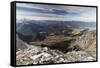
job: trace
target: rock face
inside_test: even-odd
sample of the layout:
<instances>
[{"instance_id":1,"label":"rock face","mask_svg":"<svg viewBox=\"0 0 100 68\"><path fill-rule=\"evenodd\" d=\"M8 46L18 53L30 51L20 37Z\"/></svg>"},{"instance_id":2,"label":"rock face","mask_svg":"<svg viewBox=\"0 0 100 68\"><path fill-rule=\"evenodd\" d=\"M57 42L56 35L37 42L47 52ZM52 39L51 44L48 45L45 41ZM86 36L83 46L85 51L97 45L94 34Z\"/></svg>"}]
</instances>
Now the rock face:
<instances>
[{"instance_id":1,"label":"rock face","mask_svg":"<svg viewBox=\"0 0 100 68\"><path fill-rule=\"evenodd\" d=\"M76 46L77 46L76 49L79 50L77 49L85 51L92 55L94 57L96 57L96 32L94 31L88 31L90 30L86 31L80 36L76 37L75 38L76 41L71 43L69 48L72 48L72 51L75 47Z\"/></svg>"},{"instance_id":2,"label":"rock face","mask_svg":"<svg viewBox=\"0 0 100 68\"><path fill-rule=\"evenodd\" d=\"M28 48L28 44L21 40L18 36L17 34L16 36L16 50L18 51L19 50L23 50Z\"/></svg>"}]
</instances>

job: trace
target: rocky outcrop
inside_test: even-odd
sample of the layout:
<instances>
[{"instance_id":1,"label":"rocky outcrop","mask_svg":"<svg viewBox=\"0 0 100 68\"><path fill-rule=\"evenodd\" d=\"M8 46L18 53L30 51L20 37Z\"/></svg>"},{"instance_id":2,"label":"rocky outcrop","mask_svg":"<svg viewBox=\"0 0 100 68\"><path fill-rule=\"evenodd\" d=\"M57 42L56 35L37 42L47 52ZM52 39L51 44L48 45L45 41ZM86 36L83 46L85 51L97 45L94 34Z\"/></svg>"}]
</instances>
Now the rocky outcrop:
<instances>
[{"instance_id":1,"label":"rocky outcrop","mask_svg":"<svg viewBox=\"0 0 100 68\"><path fill-rule=\"evenodd\" d=\"M84 31L82 35L75 37L74 36L75 41L72 41L70 44L69 48L72 52L74 50L78 51L82 50L87 52L93 56L94 57L96 57L96 31L94 30L86 30L88 31Z\"/></svg>"},{"instance_id":2,"label":"rocky outcrop","mask_svg":"<svg viewBox=\"0 0 100 68\"><path fill-rule=\"evenodd\" d=\"M81 51L76 51L78 52L74 51L70 52L64 54L64 53L58 50L54 49L50 49L47 47L43 47L43 48L32 45L32 46L27 49L23 51L20 51L16 52L16 59L17 65L23 65L38 64L46 64L59 63L72 62L87 61L92 61L96 60L96 59L92 57L92 56L85 52Z\"/></svg>"},{"instance_id":3,"label":"rocky outcrop","mask_svg":"<svg viewBox=\"0 0 100 68\"><path fill-rule=\"evenodd\" d=\"M88 61L95 61L96 59L86 52L84 51L71 51L73 52L69 52L64 55L66 59L70 61L71 62L75 62Z\"/></svg>"},{"instance_id":4,"label":"rocky outcrop","mask_svg":"<svg viewBox=\"0 0 100 68\"><path fill-rule=\"evenodd\" d=\"M17 64L18 65L22 65L35 64L45 64L58 63L64 62L63 53L61 51L55 50L50 49L46 47L40 48L42 47L32 46L31 47L23 51L20 51L16 52L17 60L16 58Z\"/></svg>"}]
</instances>

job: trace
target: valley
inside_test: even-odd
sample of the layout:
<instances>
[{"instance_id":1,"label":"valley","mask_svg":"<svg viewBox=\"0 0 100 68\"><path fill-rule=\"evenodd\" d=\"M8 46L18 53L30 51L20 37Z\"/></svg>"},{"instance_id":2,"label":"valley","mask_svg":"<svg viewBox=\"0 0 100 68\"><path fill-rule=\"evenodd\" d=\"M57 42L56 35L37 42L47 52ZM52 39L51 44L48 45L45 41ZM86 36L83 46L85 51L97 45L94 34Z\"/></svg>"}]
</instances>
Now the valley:
<instances>
[{"instance_id":1,"label":"valley","mask_svg":"<svg viewBox=\"0 0 100 68\"><path fill-rule=\"evenodd\" d=\"M77 23L73 21L68 22L70 21L57 22L59 21L26 21L23 23L18 23L17 25L16 34L17 40L16 38L17 44L17 49L16 53L17 59L16 57L17 65L22 65L39 64L44 64L61 63L72 62L89 61L96 61L96 30L94 29L86 28L84 27L88 27L87 26L92 28L94 26L88 25L87 25L83 22L84 23L80 22Z\"/></svg>"}]
</instances>

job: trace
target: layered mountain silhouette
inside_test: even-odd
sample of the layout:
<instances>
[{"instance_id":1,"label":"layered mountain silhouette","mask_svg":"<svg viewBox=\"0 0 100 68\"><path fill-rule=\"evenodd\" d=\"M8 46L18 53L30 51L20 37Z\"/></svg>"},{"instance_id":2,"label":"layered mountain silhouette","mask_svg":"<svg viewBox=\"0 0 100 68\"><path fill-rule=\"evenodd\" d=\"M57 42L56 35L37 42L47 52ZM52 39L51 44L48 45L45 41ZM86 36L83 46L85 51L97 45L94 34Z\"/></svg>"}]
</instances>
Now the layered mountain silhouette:
<instances>
[{"instance_id":1,"label":"layered mountain silhouette","mask_svg":"<svg viewBox=\"0 0 100 68\"><path fill-rule=\"evenodd\" d=\"M41 32L52 32L59 31L57 32L62 31L67 29L67 30L75 28L88 28L86 27L91 28L93 28L97 25L93 23L95 22L89 22L75 21L57 21L51 20L53 21L49 20L38 20L40 21L34 20L22 20L21 22L16 24L16 31L19 36L23 41L30 42L32 39L33 41L33 37L34 39L38 33Z\"/></svg>"}]
</instances>

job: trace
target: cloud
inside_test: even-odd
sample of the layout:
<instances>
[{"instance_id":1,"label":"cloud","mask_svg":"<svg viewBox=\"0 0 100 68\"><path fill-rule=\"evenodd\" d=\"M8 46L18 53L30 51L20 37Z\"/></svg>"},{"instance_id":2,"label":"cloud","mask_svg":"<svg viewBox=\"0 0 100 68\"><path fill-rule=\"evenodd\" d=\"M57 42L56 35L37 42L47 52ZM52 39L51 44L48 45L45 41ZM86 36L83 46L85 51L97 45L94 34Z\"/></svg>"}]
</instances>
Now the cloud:
<instances>
[{"instance_id":1,"label":"cloud","mask_svg":"<svg viewBox=\"0 0 100 68\"><path fill-rule=\"evenodd\" d=\"M59 9L61 10L57 9L51 9L53 8L49 9L45 9L33 8L24 7L20 6L21 7L17 7L17 10L22 11L26 11L24 12L31 13L31 12L35 13L48 14L63 15L70 13L64 10L63 10Z\"/></svg>"},{"instance_id":2,"label":"cloud","mask_svg":"<svg viewBox=\"0 0 100 68\"><path fill-rule=\"evenodd\" d=\"M91 21L96 22L96 8L94 7L86 7L74 6L70 6L56 5L49 5L35 4L30 4L26 3L28 4L22 3L17 3L16 8L17 14L17 18L20 19L26 18L34 20L64 20L69 21L67 20L71 21L69 20L84 21Z\"/></svg>"}]
</instances>

